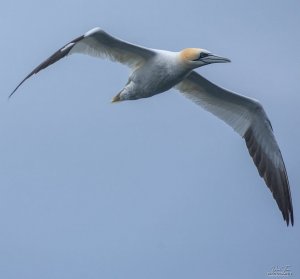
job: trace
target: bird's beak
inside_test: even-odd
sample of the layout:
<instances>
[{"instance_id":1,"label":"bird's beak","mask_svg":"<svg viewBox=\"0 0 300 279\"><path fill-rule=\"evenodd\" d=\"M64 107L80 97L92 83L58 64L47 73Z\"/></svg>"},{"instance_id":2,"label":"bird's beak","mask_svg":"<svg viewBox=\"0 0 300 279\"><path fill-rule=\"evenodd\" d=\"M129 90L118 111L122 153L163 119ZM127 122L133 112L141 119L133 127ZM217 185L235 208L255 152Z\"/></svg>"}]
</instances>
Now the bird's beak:
<instances>
[{"instance_id":1,"label":"bird's beak","mask_svg":"<svg viewBox=\"0 0 300 279\"><path fill-rule=\"evenodd\" d=\"M227 63L232 61L230 59L219 56L213 54L209 54L208 56L201 59L204 62L208 64L215 63Z\"/></svg>"}]
</instances>

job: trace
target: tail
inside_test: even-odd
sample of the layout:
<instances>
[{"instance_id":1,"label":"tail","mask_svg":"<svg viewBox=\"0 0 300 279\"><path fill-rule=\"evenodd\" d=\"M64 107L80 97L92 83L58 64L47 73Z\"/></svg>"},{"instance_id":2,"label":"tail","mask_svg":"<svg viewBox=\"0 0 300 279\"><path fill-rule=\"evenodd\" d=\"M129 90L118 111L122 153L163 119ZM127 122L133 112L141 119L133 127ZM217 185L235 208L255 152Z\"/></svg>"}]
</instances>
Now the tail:
<instances>
[{"instance_id":1,"label":"tail","mask_svg":"<svg viewBox=\"0 0 300 279\"><path fill-rule=\"evenodd\" d=\"M121 97L120 96L122 91L120 91L117 95L112 98L111 102L113 103L120 102L121 101Z\"/></svg>"}]
</instances>

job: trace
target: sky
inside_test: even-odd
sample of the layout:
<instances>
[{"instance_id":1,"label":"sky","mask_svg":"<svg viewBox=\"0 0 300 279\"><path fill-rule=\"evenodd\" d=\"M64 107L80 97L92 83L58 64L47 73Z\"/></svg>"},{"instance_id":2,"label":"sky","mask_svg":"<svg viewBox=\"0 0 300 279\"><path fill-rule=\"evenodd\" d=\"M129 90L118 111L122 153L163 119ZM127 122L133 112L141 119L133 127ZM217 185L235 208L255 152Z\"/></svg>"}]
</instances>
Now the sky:
<instances>
[{"instance_id":1,"label":"sky","mask_svg":"<svg viewBox=\"0 0 300 279\"><path fill-rule=\"evenodd\" d=\"M275 267L289 267L293 275L287 278L299 278L300 231L299 148L300 62L299 49L300 1L255 0L251 1L149 1L101 1L87 0L17 1L1 1L0 8L1 51L0 129L0 278L11 279L57 279L182 278L269 278L268 273ZM82 55L74 55L62 60L28 80L8 102L7 97L15 87L31 70L64 44L96 26L119 38L147 47L177 51L187 47L199 47L231 59L232 63L210 65L196 70L212 82L239 93L260 100L270 118L287 167L293 200L295 221L294 227L287 227L271 194L258 174L243 140L221 121L186 99L174 90L146 99L115 104L110 103L111 98L121 90L127 81L129 70L123 65Z\"/></svg>"}]
</instances>

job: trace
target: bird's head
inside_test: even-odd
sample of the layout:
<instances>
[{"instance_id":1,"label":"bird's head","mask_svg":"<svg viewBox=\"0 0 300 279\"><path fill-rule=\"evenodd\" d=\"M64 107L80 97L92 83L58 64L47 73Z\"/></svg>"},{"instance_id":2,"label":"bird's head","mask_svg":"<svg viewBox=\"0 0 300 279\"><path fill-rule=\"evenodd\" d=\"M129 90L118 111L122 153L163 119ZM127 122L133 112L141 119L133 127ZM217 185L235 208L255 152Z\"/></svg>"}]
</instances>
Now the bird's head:
<instances>
[{"instance_id":1,"label":"bird's head","mask_svg":"<svg viewBox=\"0 0 300 279\"><path fill-rule=\"evenodd\" d=\"M230 62L230 60L226 58L215 55L208 51L204 49L194 48L185 48L187 49L183 49L180 53L180 57L184 62L190 66L190 67L195 68L214 63L223 63Z\"/></svg>"}]
</instances>

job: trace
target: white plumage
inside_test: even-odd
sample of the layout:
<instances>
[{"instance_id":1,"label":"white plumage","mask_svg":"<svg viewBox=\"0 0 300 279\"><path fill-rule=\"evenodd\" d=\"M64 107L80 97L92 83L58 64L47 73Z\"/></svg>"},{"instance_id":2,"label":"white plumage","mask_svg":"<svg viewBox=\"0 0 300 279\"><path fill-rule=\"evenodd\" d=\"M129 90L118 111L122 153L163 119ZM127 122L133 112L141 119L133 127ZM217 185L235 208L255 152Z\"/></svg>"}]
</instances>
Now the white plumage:
<instances>
[{"instance_id":1,"label":"white plumage","mask_svg":"<svg viewBox=\"0 0 300 279\"><path fill-rule=\"evenodd\" d=\"M23 82L33 75L64 57L76 53L81 53L97 57L106 57L112 60L128 65L132 70L127 83L123 89L113 98L113 102L146 98L166 91L174 87L190 99L228 124L241 136L245 139L249 151L260 174L271 191L287 224L294 223L292 201L287 174L282 156L274 135L270 122L262 106L258 101L242 96L219 87L199 75L194 69L208 64L228 62L231 60L211 54L208 50L193 48L185 49L180 52L173 52L146 48L120 40L108 34L99 28L94 28L64 46L33 70L30 74L25 77L10 95L10 98Z\"/></svg>"}]
</instances>

